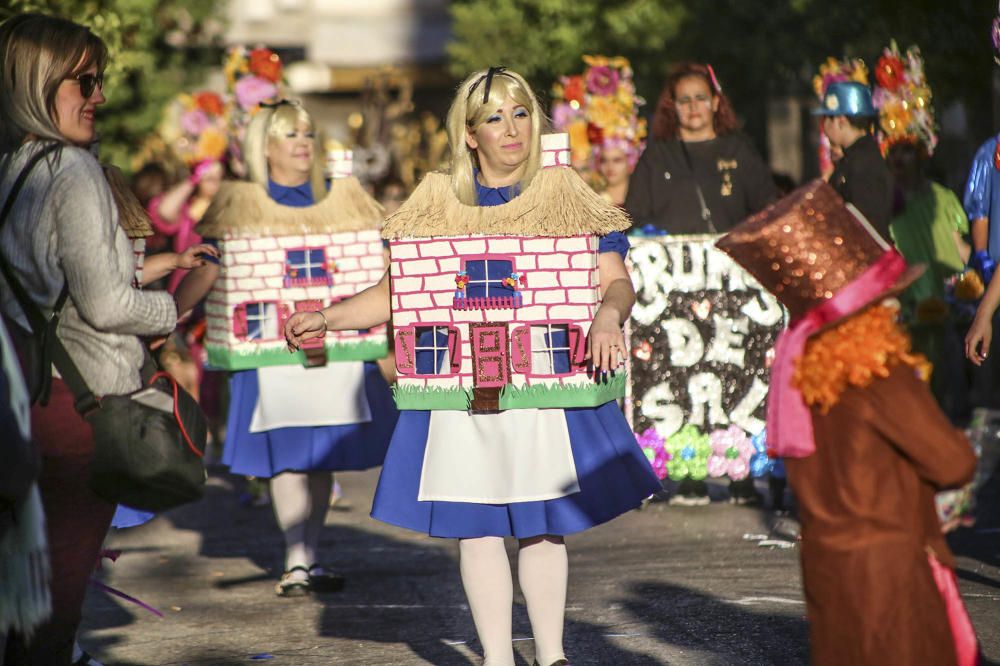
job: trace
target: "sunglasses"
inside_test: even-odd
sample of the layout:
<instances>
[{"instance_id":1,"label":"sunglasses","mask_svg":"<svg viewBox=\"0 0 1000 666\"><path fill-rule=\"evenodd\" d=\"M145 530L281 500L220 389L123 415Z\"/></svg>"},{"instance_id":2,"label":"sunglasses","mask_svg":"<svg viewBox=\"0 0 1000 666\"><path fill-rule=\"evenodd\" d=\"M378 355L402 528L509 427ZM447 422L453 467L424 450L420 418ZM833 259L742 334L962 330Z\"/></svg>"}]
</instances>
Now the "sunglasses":
<instances>
[{"instance_id":1,"label":"sunglasses","mask_svg":"<svg viewBox=\"0 0 1000 666\"><path fill-rule=\"evenodd\" d=\"M81 94L85 100L90 98L93 94L96 88L103 91L104 77L103 73L96 74L88 73L83 73L66 79L77 81L80 87Z\"/></svg>"}]
</instances>

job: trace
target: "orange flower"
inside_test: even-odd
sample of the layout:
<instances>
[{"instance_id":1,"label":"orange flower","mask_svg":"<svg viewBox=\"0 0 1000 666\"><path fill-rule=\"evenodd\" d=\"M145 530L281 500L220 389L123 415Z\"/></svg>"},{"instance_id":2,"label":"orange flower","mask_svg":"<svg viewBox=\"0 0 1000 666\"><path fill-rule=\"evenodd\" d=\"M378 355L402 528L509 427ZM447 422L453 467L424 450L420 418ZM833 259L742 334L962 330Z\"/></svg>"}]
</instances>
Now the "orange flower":
<instances>
[{"instance_id":1,"label":"orange flower","mask_svg":"<svg viewBox=\"0 0 1000 666\"><path fill-rule=\"evenodd\" d=\"M249 62L249 68L251 73L262 78L275 83L280 81L282 67L280 59L277 54L269 49L263 48L258 48L250 51Z\"/></svg>"},{"instance_id":2,"label":"orange flower","mask_svg":"<svg viewBox=\"0 0 1000 666\"><path fill-rule=\"evenodd\" d=\"M564 89L564 99L569 102L575 101L581 104L584 102L585 87L582 75L575 75L567 79Z\"/></svg>"},{"instance_id":3,"label":"orange flower","mask_svg":"<svg viewBox=\"0 0 1000 666\"><path fill-rule=\"evenodd\" d=\"M208 91L196 93L194 97L195 106L209 115L218 116L222 115L224 108L224 104L222 99L218 94Z\"/></svg>"}]
</instances>

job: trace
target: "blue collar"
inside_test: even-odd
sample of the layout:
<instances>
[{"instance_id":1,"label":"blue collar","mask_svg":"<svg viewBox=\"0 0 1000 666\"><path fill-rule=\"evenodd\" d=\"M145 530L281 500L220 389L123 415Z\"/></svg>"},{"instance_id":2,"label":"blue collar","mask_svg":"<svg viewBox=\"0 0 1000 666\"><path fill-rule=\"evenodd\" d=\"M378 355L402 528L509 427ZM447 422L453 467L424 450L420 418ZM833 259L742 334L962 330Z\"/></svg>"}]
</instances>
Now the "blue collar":
<instances>
[{"instance_id":1,"label":"blue collar","mask_svg":"<svg viewBox=\"0 0 1000 666\"><path fill-rule=\"evenodd\" d=\"M308 181L300 185L291 187L278 184L268 179L268 195L277 203L292 207L304 207L313 205L315 202L312 191L311 183Z\"/></svg>"},{"instance_id":2,"label":"blue collar","mask_svg":"<svg viewBox=\"0 0 1000 666\"><path fill-rule=\"evenodd\" d=\"M480 183L478 177L478 170L474 170L474 180L478 204L481 206L492 206L505 204L515 198L520 194L520 188L519 184L495 188L485 186Z\"/></svg>"}]
</instances>

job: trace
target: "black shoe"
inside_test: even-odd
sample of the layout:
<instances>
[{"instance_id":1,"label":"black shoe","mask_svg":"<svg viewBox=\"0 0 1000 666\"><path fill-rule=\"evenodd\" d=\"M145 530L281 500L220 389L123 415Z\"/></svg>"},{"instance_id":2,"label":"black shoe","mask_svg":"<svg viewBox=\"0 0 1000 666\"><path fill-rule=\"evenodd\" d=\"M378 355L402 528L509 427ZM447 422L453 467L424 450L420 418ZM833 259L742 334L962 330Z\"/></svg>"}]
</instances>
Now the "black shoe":
<instances>
[{"instance_id":1,"label":"black shoe","mask_svg":"<svg viewBox=\"0 0 1000 666\"><path fill-rule=\"evenodd\" d=\"M570 662L564 658L554 662L549 666L571 666ZM533 663L533 666L540 666L539 662L536 659Z\"/></svg>"},{"instance_id":2,"label":"black shoe","mask_svg":"<svg viewBox=\"0 0 1000 666\"><path fill-rule=\"evenodd\" d=\"M337 592L343 589L345 582L345 577L326 571L324 567L318 563L314 563L308 567L308 572L309 576L308 581L310 590L314 592L325 593Z\"/></svg>"}]
</instances>

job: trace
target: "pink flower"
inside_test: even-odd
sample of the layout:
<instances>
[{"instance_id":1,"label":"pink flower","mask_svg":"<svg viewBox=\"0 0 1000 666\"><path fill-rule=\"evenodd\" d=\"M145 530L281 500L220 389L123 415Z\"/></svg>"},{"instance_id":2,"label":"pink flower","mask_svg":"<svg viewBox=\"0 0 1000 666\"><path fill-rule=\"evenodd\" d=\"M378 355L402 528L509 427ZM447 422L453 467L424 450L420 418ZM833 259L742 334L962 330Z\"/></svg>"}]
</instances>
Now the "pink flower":
<instances>
[{"instance_id":1,"label":"pink flower","mask_svg":"<svg viewBox=\"0 0 1000 666\"><path fill-rule=\"evenodd\" d=\"M254 108L262 102L274 97L279 93L276 84L256 76L246 76L237 81L234 88L235 97L241 108L248 111Z\"/></svg>"},{"instance_id":2,"label":"pink flower","mask_svg":"<svg viewBox=\"0 0 1000 666\"><path fill-rule=\"evenodd\" d=\"M588 92L592 94L609 96L614 94L617 88L619 81L619 73L614 69L607 66L596 66L590 68L586 75L586 87Z\"/></svg>"},{"instance_id":3,"label":"pink flower","mask_svg":"<svg viewBox=\"0 0 1000 666\"><path fill-rule=\"evenodd\" d=\"M559 102L554 105L552 109L552 127L563 132L572 121L581 116L580 111L572 108L571 104L564 102Z\"/></svg>"},{"instance_id":4,"label":"pink flower","mask_svg":"<svg viewBox=\"0 0 1000 666\"><path fill-rule=\"evenodd\" d=\"M194 110L188 111L183 113L180 119L180 123L184 131L190 135L195 136L199 135L209 126L210 122L206 113L198 108Z\"/></svg>"},{"instance_id":5,"label":"pink flower","mask_svg":"<svg viewBox=\"0 0 1000 666\"><path fill-rule=\"evenodd\" d=\"M754 452L753 444L742 429L732 424L727 430L717 430L711 433L709 437L712 452L708 460L708 474L712 477L728 476L731 480L741 480L747 477L749 473L749 461Z\"/></svg>"}]
</instances>

